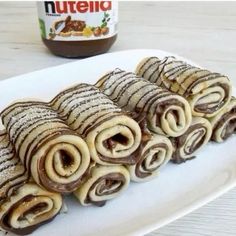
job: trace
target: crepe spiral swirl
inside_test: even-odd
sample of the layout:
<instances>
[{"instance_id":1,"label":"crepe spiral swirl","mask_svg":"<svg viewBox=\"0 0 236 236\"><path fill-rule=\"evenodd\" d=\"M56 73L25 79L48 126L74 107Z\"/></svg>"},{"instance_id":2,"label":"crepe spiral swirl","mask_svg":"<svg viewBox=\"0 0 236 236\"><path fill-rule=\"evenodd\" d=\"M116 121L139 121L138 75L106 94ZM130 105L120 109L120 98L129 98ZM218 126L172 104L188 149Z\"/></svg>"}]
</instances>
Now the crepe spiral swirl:
<instances>
[{"instance_id":1,"label":"crepe spiral swirl","mask_svg":"<svg viewBox=\"0 0 236 236\"><path fill-rule=\"evenodd\" d=\"M190 125L192 117L190 107L187 101L182 97L172 93L150 82L139 77L132 73L117 69L102 77L97 83L96 85L99 89L124 110L147 114L146 115L147 123L150 130L155 133L172 137L177 137L184 133Z\"/></svg>"},{"instance_id":2,"label":"crepe spiral swirl","mask_svg":"<svg viewBox=\"0 0 236 236\"><path fill-rule=\"evenodd\" d=\"M106 201L114 198L118 196L122 193L128 188L130 181L130 176L128 170L123 166L116 165L112 166L106 166L95 164L91 168L90 173L88 177L80 188L74 192L75 196L77 197L81 204L85 206L92 204L99 206L103 206L106 202Z\"/></svg>"},{"instance_id":3,"label":"crepe spiral swirl","mask_svg":"<svg viewBox=\"0 0 236 236\"><path fill-rule=\"evenodd\" d=\"M142 149L142 150L140 154L140 158L137 164L131 166L127 166L128 169L130 173L131 179L132 181L139 182L149 181L158 175L161 168L163 168L168 162L171 158L173 151L173 147L171 141L166 137L162 135L160 135L152 134L150 140L146 141L142 144L141 143Z\"/></svg>"},{"instance_id":4,"label":"crepe spiral swirl","mask_svg":"<svg viewBox=\"0 0 236 236\"><path fill-rule=\"evenodd\" d=\"M206 144L207 144L211 137L212 133L212 128L210 123L207 119L200 117L194 117L192 123L187 131L181 136L176 138L172 138L171 140L174 148L174 151L172 157L172 161L175 163L181 163L191 159L194 158L195 153Z\"/></svg>"},{"instance_id":5,"label":"crepe spiral swirl","mask_svg":"<svg viewBox=\"0 0 236 236\"><path fill-rule=\"evenodd\" d=\"M210 120L212 126L213 132L211 139L212 140L216 142L222 142L232 135L236 130L236 98L234 97L232 97L229 104L214 117L208 120Z\"/></svg>"},{"instance_id":6,"label":"crepe spiral swirl","mask_svg":"<svg viewBox=\"0 0 236 236\"><path fill-rule=\"evenodd\" d=\"M81 137L70 129L46 103L40 102L31 102L17 102L9 106L1 113L1 117L10 139L16 151L17 156L19 156L24 166L33 178L35 182L50 191L63 192L71 192L78 188L82 176L88 168L90 161L90 157L88 147Z\"/></svg>"},{"instance_id":7,"label":"crepe spiral swirl","mask_svg":"<svg viewBox=\"0 0 236 236\"><path fill-rule=\"evenodd\" d=\"M228 77L218 73L214 73L207 70L196 67L186 63L173 57L166 57L162 60L156 57L149 57L142 60L139 64L136 70L136 74L148 80L173 92L185 97L189 101L191 108L193 116L207 117L212 117L214 116L229 103L231 96L232 91L232 87Z\"/></svg>"},{"instance_id":8,"label":"crepe spiral swirl","mask_svg":"<svg viewBox=\"0 0 236 236\"><path fill-rule=\"evenodd\" d=\"M39 227L42 224L53 219L57 215L61 208L62 204L62 198L60 194L56 193L49 192L41 188L37 185L33 183L26 183L26 184L18 188L11 197L6 199L5 201L0 204L0 224L1 228L5 231L9 231L15 233L19 235L24 235L29 234Z\"/></svg>"},{"instance_id":9,"label":"crepe spiral swirl","mask_svg":"<svg viewBox=\"0 0 236 236\"><path fill-rule=\"evenodd\" d=\"M79 84L60 93L52 100L51 105L67 123L71 128L83 137L89 147L91 158L96 162L103 165L126 164L135 164L137 161L137 157L135 153L139 146L141 141L141 133L138 123L128 116L106 96L99 91L96 87L88 84Z\"/></svg>"}]
</instances>

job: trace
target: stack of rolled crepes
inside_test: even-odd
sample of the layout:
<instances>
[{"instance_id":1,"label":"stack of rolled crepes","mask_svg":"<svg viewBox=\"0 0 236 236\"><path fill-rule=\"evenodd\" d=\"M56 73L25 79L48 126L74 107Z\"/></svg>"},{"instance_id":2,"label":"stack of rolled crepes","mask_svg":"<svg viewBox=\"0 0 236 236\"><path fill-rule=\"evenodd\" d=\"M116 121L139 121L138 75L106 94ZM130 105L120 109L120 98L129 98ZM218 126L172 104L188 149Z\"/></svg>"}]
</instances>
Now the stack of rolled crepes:
<instances>
[{"instance_id":1,"label":"stack of rolled crepes","mask_svg":"<svg viewBox=\"0 0 236 236\"><path fill-rule=\"evenodd\" d=\"M96 84L99 89L122 108L126 110L138 113L144 115L148 127L152 133L155 133L152 138L161 144L161 140L165 140L170 154L174 163L180 163L193 158L195 152L209 141L211 134L211 127L209 122L204 119L196 119L192 120L191 110L187 100L181 96L168 91L167 90L131 73L117 69L102 77ZM145 165L143 164L141 165L136 165L136 169L134 172L134 167L129 167L133 173L136 173L136 177L145 176L146 173L141 174L137 171L141 169L144 173ZM146 164L149 159L147 157L145 161ZM159 146L163 147L163 143ZM171 141L172 145L168 143Z\"/></svg>"},{"instance_id":2,"label":"stack of rolled crepes","mask_svg":"<svg viewBox=\"0 0 236 236\"><path fill-rule=\"evenodd\" d=\"M22 235L28 234L32 232L42 224L53 219L57 215L61 208L62 204L62 196L58 193L50 192L40 187L31 180L29 174L16 154L14 148L9 139L8 135L5 131L1 131L0 134L0 226L1 230L14 232L14 233Z\"/></svg>"},{"instance_id":3,"label":"stack of rolled crepes","mask_svg":"<svg viewBox=\"0 0 236 236\"><path fill-rule=\"evenodd\" d=\"M97 83L96 86L113 101L119 105L122 109L140 114L145 114L148 128L156 134L165 135L169 137L176 137L184 133L188 128L191 122L192 118L190 107L188 103L184 98L145 80L130 72L123 71L118 68L102 77Z\"/></svg>"},{"instance_id":4,"label":"stack of rolled crepes","mask_svg":"<svg viewBox=\"0 0 236 236\"><path fill-rule=\"evenodd\" d=\"M157 85L182 96L186 98L190 104L193 117L204 117L210 122L212 130L211 140L217 142L222 142L230 136L236 131L236 102L234 97L232 97L232 87L230 81L226 76L193 66L186 63L173 57L166 57L161 60L156 57L146 57L138 65L136 69L136 74L141 77ZM177 153L181 153L179 148L176 146L178 145L182 146L178 140L185 140L185 138L180 137L176 140L174 140L174 145L179 151L174 153L174 158L178 163L185 159L187 155L181 156L184 158L177 158ZM206 126L209 127L209 123L204 122ZM205 143L209 134L208 133L206 138ZM195 122L198 119L194 118Z\"/></svg>"},{"instance_id":5,"label":"stack of rolled crepes","mask_svg":"<svg viewBox=\"0 0 236 236\"><path fill-rule=\"evenodd\" d=\"M196 67L186 63L173 57L166 57L162 60L156 57L149 57L142 60L139 64L136 70L136 74L154 83L186 98L190 104L193 116L207 117L213 117L228 104L231 98L232 87L228 77L225 76L218 73L214 73L207 70Z\"/></svg>"},{"instance_id":6,"label":"stack of rolled crepes","mask_svg":"<svg viewBox=\"0 0 236 236\"><path fill-rule=\"evenodd\" d=\"M86 205L90 204L103 205L107 200L115 197L126 189L130 181L130 176L128 170L122 165L132 165L136 164L139 158L140 144L142 137L140 128L137 122L126 114L95 87L88 84L79 84L60 93L51 101L51 105L73 130L84 138L89 148L90 154L93 161L89 169L90 171L84 179L84 183L75 193L76 197L80 200L81 204Z\"/></svg>"}]
</instances>

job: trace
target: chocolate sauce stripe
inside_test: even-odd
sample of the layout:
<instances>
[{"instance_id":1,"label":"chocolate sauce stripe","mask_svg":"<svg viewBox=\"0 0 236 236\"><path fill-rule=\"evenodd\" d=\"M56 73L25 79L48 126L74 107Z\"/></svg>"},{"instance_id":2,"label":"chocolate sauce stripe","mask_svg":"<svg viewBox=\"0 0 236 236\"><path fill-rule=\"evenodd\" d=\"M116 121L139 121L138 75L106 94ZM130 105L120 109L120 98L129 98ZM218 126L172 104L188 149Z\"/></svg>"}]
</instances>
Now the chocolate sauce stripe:
<instances>
[{"instance_id":1,"label":"chocolate sauce stripe","mask_svg":"<svg viewBox=\"0 0 236 236\"><path fill-rule=\"evenodd\" d=\"M28 175L26 170L24 168L24 173L23 171L20 175L16 175L11 178L8 179L4 182L0 184L0 189L4 187L4 186L10 182L13 183L13 181L18 179L24 176L25 176L25 180L27 180L29 177L29 175ZM11 188L13 187L12 185Z\"/></svg>"},{"instance_id":2,"label":"chocolate sauce stripe","mask_svg":"<svg viewBox=\"0 0 236 236\"><path fill-rule=\"evenodd\" d=\"M133 78L135 78L140 79L134 74L129 72L125 73L127 72L123 72L123 75L114 81L114 82L110 87L110 89L113 85L114 86L112 90L113 95L114 94L114 92L115 94L117 89L122 88L123 84L125 85L130 81L128 80L133 80ZM106 90L107 88L108 87L103 88ZM116 76L116 75L117 74L113 75Z\"/></svg>"},{"instance_id":3,"label":"chocolate sauce stripe","mask_svg":"<svg viewBox=\"0 0 236 236\"><path fill-rule=\"evenodd\" d=\"M168 65L172 62L166 63L168 61L169 57L165 57L162 61L163 62L159 63L159 66L157 70L158 70L160 75L162 75L164 69L166 65ZM161 71L160 69L161 67ZM156 81L157 83L157 80Z\"/></svg>"},{"instance_id":4,"label":"chocolate sauce stripe","mask_svg":"<svg viewBox=\"0 0 236 236\"><path fill-rule=\"evenodd\" d=\"M127 86L127 84L131 82L131 80L132 82L134 77L133 74L129 73L127 77L122 78L122 79L116 86L114 81L113 87L114 85L115 87L111 89L110 94L109 94L105 92L107 95L108 96L112 97L117 91L117 94L115 100L119 95L119 94L123 88L123 87ZM106 87L103 88L106 90Z\"/></svg>"},{"instance_id":5,"label":"chocolate sauce stripe","mask_svg":"<svg viewBox=\"0 0 236 236\"><path fill-rule=\"evenodd\" d=\"M124 85L126 86L121 87L115 99L113 99L113 101L118 103L118 105L120 100L123 96L123 95L130 87L135 85L136 84L140 83L140 82L137 78L137 80L135 79L133 80L132 80L129 82ZM123 105L122 107L120 103L120 106L122 109Z\"/></svg>"},{"instance_id":6,"label":"chocolate sauce stripe","mask_svg":"<svg viewBox=\"0 0 236 236\"><path fill-rule=\"evenodd\" d=\"M3 110L0 114L0 115L3 121L7 115L13 111L11 110L13 110L18 107L24 108L31 107L33 105L42 105L42 106L44 109L46 105L47 107L47 103L41 102L31 101L33 102L29 101L31 102L28 101L24 101L26 102L17 102L9 106Z\"/></svg>"},{"instance_id":7,"label":"chocolate sauce stripe","mask_svg":"<svg viewBox=\"0 0 236 236\"><path fill-rule=\"evenodd\" d=\"M164 79L168 80L166 81L173 83L171 84L175 84L177 82L181 87L181 85L183 82L184 81L186 81L186 77L190 76L188 75L193 75L199 71L199 69L198 68L190 67L191 66L187 67L186 66L180 70L176 71L172 70L174 71L170 74L165 75ZM181 78L181 80L183 79L183 81L178 81L178 80L176 79ZM186 74L187 72L187 76ZM184 76L185 74L185 78Z\"/></svg>"},{"instance_id":8,"label":"chocolate sauce stripe","mask_svg":"<svg viewBox=\"0 0 236 236\"><path fill-rule=\"evenodd\" d=\"M143 74L142 72L141 77L145 77L144 76L150 68L154 66L159 64L161 61L162 60L160 60L156 57L151 57L147 59L140 68L140 72L141 71L143 70ZM148 66L144 71L144 68L147 64L153 60L154 58L154 62L152 62L152 63L148 65Z\"/></svg>"},{"instance_id":9,"label":"chocolate sauce stripe","mask_svg":"<svg viewBox=\"0 0 236 236\"><path fill-rule=\"evenodd\" d=\"M0 168L1 166L1 165L7 162L7 161L11 161L14 157L14 153L12 152L8 152L10 153L7 153L1 156L1 159L5 157L5 159L0 162Z\"/></svg>"},{"instance_id":10,"label":"chocolate sauce stripe","mask_svg":"<svg viewBox=\"0 0 236 236\"><path fill-rule=\"evenodd\" d=\"M145 99L144 98L151 93L157 90L155 89L157 88L154 88L150 90L145 92L144 94L143 92L143 96L140 97L136 104L136 107L138 107L138 106L142 99L143 100L144 100L145 103ZM158 94L155 94L151 96L152 97ZM150 97L147 98L149 101Z\"/></svg>"},{"instance_id":11,"label":"chocolate sauce stripe","mask_svg":"<svg viewBox=\"0 0 236 236\"><path fill-rule=\"evenodd\" d=\"M51 111L46 107L41 107L43 108L36 107L35 112L36 113L32 114L26 109L23 109L18 112L19 113L13 111L8 114L10 116L11 116L8 120L8 122L5 122L5 118L3 121L4 125L8 128L8 133L15 124L19 122L19 120L23 119L31 114L31 119L37 119L38 117L45 116L51 117L55 116L53 112ZM15 120L11 120L14 119L11 117L15 117ZM18 107L15 109L19 109L21 107ZM20 116L18 117L16 119L16 116ZM30 118L29 116L28 120ZM39 109L41 110L38 110Z\"/></svg>"},{"instance_id":12,"label":"chocolate sauce stripe","mask_svg":"<svg viewBox=\"0 0 236 236\"><path fill-rule=\"evenodd\" d=\"M66 128L65 122L59 119L57 119L53 120L49 118L50 119L41 119L37 121L33 127L30 127L30 131L26 133L25 134L23 138L22 136L21 142L17 145L15 145L15 149L16 149L18 155L19 155L19 151L21 148L22 143L25 141L30 134L42 126L45 125L45 122L53 122L53 124L57 124L64 125ZM20 134L22 134L22 132L19 132L15 139L15 143L18 143L18 139Z\"/></svg>"},{"instance_id":13,"label":"chocolate sauce stripe","mask_svg":"<svg viewBox=\"0 0 236 236\"><path fill-rule=\"evenodd\" d=\"M94 129L98 127L105 122L114 118L115 117L119 116L117 115L123 115L119 113L111 113L111 115L105 119L102 120L96 123L93 127L91 125L89 128L89 126L83 131L82 135L86 137L88 134L89 133ZM105 114L102 116L99 117L102 118L102 117L108 115L106 114Z\"/></svg>"},{"instance_id":14,"label":"chocolate sauce stripe","mask_svg":"<svg viewBox=\"0 0 236 236\"><path fill-rule=\"evenodd\" d=\"M124 74L117 78L116 79L110 86L105 86L104 85L103 90L106 95L107 93L109 97L112 94L109 94L105 91L109 91L114 85L114 88L113 88L111 93L114 93L119 86L124 82L122 81L125 81L130 78L132 78L133 74L132 73L123 71L122 73ZM114 74L107 78L106 81L106 82L110 80L112 80L113 77L117 76L117 73L114 73ZM128 76L128 78L124 78L126 77Z\"/></svg>"},{"instance_id":15,"label":"chocolate sauce stripe","mask_svg":"<svg viewBox=\"0 0 236 236\"><path fill-rule=\"evenodd\" d=\"M36 136L27 146L25 155L24 156L24 164L29 171L30 169L31 163L33 155L33 152L37 149L39 149L41 143L46 141L47 140L51 137L54 136L59 133L61 134L62 131L70 133L70 132L71 131L64 127L56 127L48 129L40 133L40 135ZM44 135L49 131L50 131L50 135ZM32 149L30 154L29 155L29 150ZM40 139L38 138L41 136L42 136ZM34 142L37 140L37 143Z\"/></svg>"},{"instance_id":16,"label":"chocolate sauce stripe","mask_svg":"<svg viewBox=\"0 0 236 236\"><path fill-rule=\"evenodd\" d=\"M208 75L202 76L200 77L190 85L186 91L187 92L191 91L193 87L194 87L203 82L208 81L214 80L219 78L222 77L222 76L216 73L211 73ZM210 87L212 87L211 85Z\"/></svg>"},{"instance_id":17,"label":"chocolate sauce stripe","mask_svg":"<svg viewBox=\"0 0 236 236\"><path fill-rule=\"evenodd\" d=\"M111 91L112 96L111 94L110 97L110 99L111 97L114 103L115 102L118 102L120 98L120 97L125 90L125 88L127 88L131 82L132 83L134 81L132 76L131 76L127 78L124 78L117 87L115 87L115 91L113 88ZM117 89L118 89L117 94L114 98L112 98L114 96L112 95L115 95Z\"/></svg>"},{"instance_id":18,"label":"chocolate sauce stripe","mask_svg":"<svg viewBox=\"0 0 236 236\"><path fill-rule=\"evenodd\" d=\"M115 84L111 84L111 85L107 87L106 85L104 88L104 84L108 82L107 81L111 79L111 78L120 74L124 74L122 75L116 79L116 81L119 85L119 81L123 79L122 78L129 74L129 72L126 72L121 70L119 71L114 71L112 72L108 75L107 76L105 75L103 83L99 85L99 87L105 89L103 90L108 90Z\"/></svg>"},{"instance_id":19,"label":"chocolate sauce stripe","mask_svg":"<svg viewBox=\"0 0 236 236\"><path fill-rule=\"evenodd\" d=\"M181 77L182 79L181 84L184 84L186 81L187 80L190 78L192 78L192 76L196 76L196 74L201 73L204 71L202 70L201 70L198 68L190 66L190 68L187 67L186 70L182 70L179 74L178 72L178 77ZM185 73L191 70L192 70L193 70L190 74L186 74L184 78L184 75ZM170 82L172 81L170 80L168 80L169 77L167 77L167 80ZM184 87L183 89L185 90ZM175 68L174 66L173 68ZM173 81L172 83L174 83ZM177 83L179 83L178 81Z\"/></svg>"},{"instance_id":20,"label":"chocolate sauce stripe","mask_svg":"<svg viewBox=\"0 0 236 236\"><path fill-rule=\"evenodd\" d=\"M82 87L78 89L74 88L74 87L70 89L70 92L64 93L64 91L56 96L53 100L53 101L50 102L51 105L58 104L56 103L62 104L61 100L66 100L70 98L70 97L74 97L75 95L80 94L85 95L83 94L89 91L89 88L87 86L83 86L85 87ZM59 110L60 108L61 107L56 108Z\"/></svg>"},{"instance_id":21,"label":"chocolate sauce stripe","mask_svg":"<svg viewBox=\"0 0 236 236\"><path fill-rule=\"evenodd\" d=\"M157 57L150 57L146 59L144 63L140 66L139 71L140 71L144 70L144 68L147 64L153 60L154 60L154 63L152 64L156 64L158 60L160 63L161 59L160 61ZM151 63L150 66L153 66ZM143 72L145 73L146 71ZM144 75L143 73L142 76ZM148 70L147 68L146 70Z\"/></svg>"},{"instance_id":22,"label":"chocolate sauce stripe","mask_svg":"<svg viewBox=\"0 0 236 236\"><path fill-rule=\"evenodd\" d=\"M58 94L49 102L49 104L53 104L57 102L60 98L69 93L72 91L79 89L86 88L87 90L87 84L79 84L77 85L72 87L65 90L64 90Z\"/></svg>"},{"instance_id":23,"label":"chocolate sauce stripe","mask_svg":"<svg viewBox=\"0 0 236 236\"><path fill-rule=\"evenodd\" d=\"M19 118L13 123L9 126L6 124L7 129L10 135L10 132L11 134L13 128L16 123L20 122L21 119L23 119L28 116L28 117L22 125L17 127L14 131L14 135L11 137L14 141L16 135L17 138L19 134L20 133L27 129L29 129L40 121L43 120L51 120L55 121L60 119L59 118L54 116L43 116L43 113L42 116L32 117L31 118L27 112L26 113L26 114L20 118ZM45 112L46 114L46 109Z\"/></svg>"},{"instance_id":24,"label":"chocolate sauce stripe","mask_svg":"<svg viewBox=\"0 0 236 236\"><path fill-rule=\"evenodd\" d=\"M9 192L15 190L19 187L23 185L24 185L24 184L29 178L26 174L26 172L21 173L23 174L17 175L15 176L2 183L1 182L0 189L1 189L8 184L11 183L11 185L7 188L5 193L5 197L0 197L0 202L8 197L10 197L9 194ZM22 178L23 177L25 178Z\"/></svg>"},{"instance_id":25,"label":"chocolate sauce stripe","mask_svg":"<svg viewBox=\"0 0 236 236\"><path fill-rule=\"evenodd\" d=\"M12 145L10 141L7 141L7 145L1 146L0 147L1 150L5 149L9 149L11 147L13 149L11 146ZM1 143L3 141L4 143L4 140L0 140ZM9 134L5 134L4 136L8 135ZM1 160L1 156L0 158ZM4 139L5 139L5 138L4 137Z\"/></svg>"},{"instance_id":26,"label":"chocolate sauce stripe","mask_svg":"<svg viewBox=\"0 0 236 236\"><path fill-rule=\"evenodd\" d=\"M11 167L16 166L16 165L21 163L20 160L14 160L14 162L13 163L9 163L9 164L1 168L0 169L0 173L7 169L9 169Z\"/></svg>"},{"instance_id":27,"label":"chocolate sauce stripe","mask_svg":"<svg viewBox=\"0 0 236 236\"><path fill-rule=\"evenodd\" d=\"M92 128L95 124L95 127L98 122L99 124L99 120L103 118L103 117L108 115L109 116L115 113L120 115L122 114L118 112L118 113L112 109L115 109L111 107L110 109L104 108L106 109L102 109L99 111L105 111L107 112L102 114L98 117L94 117L97 118L92 122L94 123L91 123L83 128L84 129L80 132L83 136L84 134L85 132L86 134L86 130ZM81 123L76 130L80 130L83 125L83 122L81 122ZM97 111L93 112L95 113L90 114L90 117L95 116L93 115L97 114Z\"/></svg>"},{"instance_id":28,"label":"chocolate sauce stripe","mask_svg":"<svg viewBox=\"0 0 236 236\"><path fill-rule=\"evenodd\" d=\"M111 105L113 109L117 108L112 104L109 102L111 101L107 102L108 99L104 99L106 102L96 104L96 105L91 106L87 107L84 109L79 111L77 115L76 115L74 120L73 121L68 123L69 126L73 125L81 115L82 114L89 111L90 110L94 110L94 112L92 113L89 112L88 116L84 117L83 121L81 121L81 123L79 127L82 125L85 120L89 118L95 114L96 114L101 111L104 111L109 108L106 107L101 109L100 107L108 105ZM77 129L79 129L78 127ZM99 109L96 109L97 108Z\"/></svg>"},{"instance_id":29,"label":"chocolate sauce stripe","mask_svg":"<svg viewBox=\"0 0 236 236\"><path fill-rule=\"evenodd\" d=\"M77 103L71 107L70 108L68 112L63 116L62 115L63 119L67 119L69 120L72 113L78 108L82 109L82 105L84 105L85 109L79 111L80 115L81 114L84 112L88 111L91 107L85 107L85 105L90 105L88 104L95 100L97 98L95 97L96 98L91 98L87 100L85 100L79 103ZM101 97L98 101L96 105L92 106L94 108L101 105L106 104L111 104L111 105L113 104L109 99L105 97ZM107 102L102 103L103 100ZM77 117L76 118L77 120Z\"/></svg>"},{"instance_id":30,"label":"chocolate sauce stripe","mask_svg":"<svg viewBox=\"0 0 236 236\"><path fill-rule=\"evenodd\" d=\"M75 98L74 96L76 95L74 95L66 98L67 99L62 99L64 100L60 103L58 108L57 109L59 115L61 115L62 114L64 110L63 108L68 107L69 107L71 103L75 101L75 99L78 100L82 98L83 99L87 98L88 97L92 96L96 97L95 95L101 94L98 92L91 93L85 96L80 94L83 94L81 93L78 90L76 94L80 95L79 96Z\"/></svg>"},{"instance_id":31,"label":"chocolate sauce stripe","mask_svg":"<svg viewBox=\"0 0 236 236\"><path fill-rule=\"evenodd\" d=\"M157 106L162 104L163 102L167 100L172 100L171 95L173 95L169 92L166 92L166 93L161 96L160 97L157 93L157 97L155 96L151 97L147 103L143 106L142 113L143 111L149 113L152 111L154 111L155 114L156 108ZM156 106L153 110L153 106L156 102ZM163 101L161 101L161 102L158 100L163 99L165 100ZM168 98L169 96L169 99Z\"/></svg>"},{"instance_id":32,"label":"chocolate sauce stripe","mask_svg":"<svg viewBox=\"0 0 236 236\"><path fill-rule=\"evenodd\" d=\"M154 77L156 79L153 81L157 83L160 78L160 73L159 75L158 66L156 70L155 68L150 75L149 78L150 78L150 82L154 80L152 78ZM155 77L153 76L157 73L158 73L158 76ZM156 64L153 63L152 65L154 66Z\"/></svg>"},{"instance_id":33,"label":"chocolate sauce stripe","mask_svg":"<svg viewBox=\"0 0 236 236\"><path fill-rule=\"evenodd\" d=\"M164 71L163 76L170 78L172 76L178 74L176 73L181 73L183 70L190 69L189 66L190 65L181 64L174 67L172 67Z\"/></svg>"},{"instance_id":34,"label":"chocolate sauce stripe","mask_svg":"<svg viewBox=\"0 0 236 236\"><path fill-rule=\"evenodd\" d=\"M114 75L114 71L111 71L111 72L103 76L96 82L95 86L101 88L103 87L104 83L106 83L107 79L113 75ZM119 69L119 72L116 68L115 74L117 75L122 73L125 72Z\"/></svg>"},{"instance_id":35,"label":"chocolate sauce stripe","mask_svg":"<svg viewBox=\"0 0 236 236\"><path fill-rule=\"evenodd\" d=\"M123 106L121 107L125 108L129 103L133 97L134 96L138 93L143 90L144 91L148 89L149 87L153 88L153 84L149 83L145 84L145 85L140 87L137 89L131 94L130 95L127 99L126 103L121 105ZM137 103L136 102L135 107L137 107ZM144 98L144 95L142 95L141 98L141 100L143 96Z\"/></svg>"}]
</instances>

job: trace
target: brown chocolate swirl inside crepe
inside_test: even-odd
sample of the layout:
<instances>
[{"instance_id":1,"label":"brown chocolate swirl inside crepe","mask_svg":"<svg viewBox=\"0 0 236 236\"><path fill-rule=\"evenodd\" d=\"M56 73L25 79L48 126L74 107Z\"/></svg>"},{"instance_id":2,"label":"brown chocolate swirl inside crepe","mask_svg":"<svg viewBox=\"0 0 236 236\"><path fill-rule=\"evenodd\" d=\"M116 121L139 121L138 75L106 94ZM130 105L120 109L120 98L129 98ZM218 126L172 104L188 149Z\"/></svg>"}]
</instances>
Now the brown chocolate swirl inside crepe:
<instances>
[{"instance_id":1,"label":"brown chocolate swirl inside crepe","mask_svg":"<svg viewBox=\"0 0 236 236\"><path fill-rule=\"evenodd\" d=\"M93 204L99 206L103 206L107 200L113 199L118 196L127 189L130 181L130 177L129 173L125 167L121 166L102 166L95 163L91 168L90 173L87 177L82 186L77 190L74 193L82 205L88 205Z\"/></svg>"},{"instance_id":2,"label":"brown chocolate swirl inside crepe","mask_svg":"<svg viewBox=\"0 0 236 236\"><path fill-rule=\"evenodd\" d=\"M0 208L0 225L2 229L15 233L19 235L24 235L32 233L36 229L41 225L53 219L57 215L61 208L62 204L62 198L60 194L49 192L41 188L33 183L27 183L17 189L11 197L5 200L1 203Z\"/></svg>"},{"instance_id":3,"label":"brown chocolate swirl inside crepe","mask_svg":"<svg viewBox=\"0 0 236 236\"><path fill-rule=\"evenodd\" d=\"M152 134L150 139L146 141L144 141L141 145L140 159L139 160L136 165L130 166L126 166L129 171L131 176L131 180L137 182L141 182L148 181L152 179L158 175L160 170L171 158L173 151L173 149L172 144L168 138L162 135L160 135Z\"/></svg>"},{"instance_id":4,"label":"brown chocolate swirl inside crepe","mask_svg":"<svg viewBox=\"0 0 236 236\"><path fill-rule=\"evenodd\" d=\"M194 117L192 123L189 128L183 135L176 138L171 139L174 149L173 155L171 160L175 163L179 164L188 160L193 159L196 152L197 151L209 141L212 134L212 130L211 125L208 120L200 117Z\"/></svg>"},{"instance_id":5,"label":"brown chocolate swirl inside crepe","mask_svg":"<svg viewBox=\"0 0 236 236\"><path fill-rule=\"evenodd\" d=\"M222 142L232 135L236 130L236 101L235 97L232 97L229 104L214 117L213 117L210 119L209 120L211 123L213 131L211 139L212 140L216 142Z\"/></svg>"},{"instance_id":6,"label":"brown chocolate swirl inside crepe","mask_svg":"<svg viewBox=\"0 0 236 236\"><path fill-rule=\"evenodd\" d=\"M141 140L141 133L138 123L128 116L106 96L99 91L96 87L88 84L79 84L60 93L52 100L51 105L60 115L70 127L84 138L89 148L91 157L94 161L102 165L115 164L135 164L137 161L137 157L133 154L139 147Z\"/></svg>"},{"instance_id":7,"label":"brown chocolate swirl inside crepe","mask_svg":"<svg viewBox=\"0 0 236 236\"><path fill-rule=\"evenodd\" d=\"M173 92L185 97L189 102L191 107L192 113L195 116L213 117L222 109L227 105L231 97L232 89L229 79L225 76L218 73L214 73L207 70L196 67L186 63L173 57L166 57L162 60L156 57L149 57L142 60L139 64L136 70L136 74L148 80Z\"/></svg>"},{"instance_id":8,"label":"brown chocolate swirl inside crepe","mask_svg":"<svg viewBox=\"0 0 236 236\"><path fill-rule=\"evenodd\" d=\"M176 137L184 133L190 125L192 117L190 107L187 101L182 97L166 90L148 81L136 76L135 74L117 69L107 74L99 80L96 84L97 87L112 100L116 103L123 109L131 112L135 112L145 114L148 127L154 133L172 137Z\"/></svg>"},{"instance_id":9,"label":"brown chocolate swirl inside crepe","mask_svg":"<svg viewBox=\"0 0 236 236\"><path fill-rule=\"evenodd\" d=\"M71 192L78 188L78 187L81 182L81 178L89 166L90 158L88 147L81 137L70 129L59 117L57 113L50 108L46 103L40 102L17 102L6 108L1 114L3 123L6 128L10 139L16 151L17 156L19 156L25 168L32 176L36 183L44 187L49 191L64 192Z\"/></svg>"}]
</instances>

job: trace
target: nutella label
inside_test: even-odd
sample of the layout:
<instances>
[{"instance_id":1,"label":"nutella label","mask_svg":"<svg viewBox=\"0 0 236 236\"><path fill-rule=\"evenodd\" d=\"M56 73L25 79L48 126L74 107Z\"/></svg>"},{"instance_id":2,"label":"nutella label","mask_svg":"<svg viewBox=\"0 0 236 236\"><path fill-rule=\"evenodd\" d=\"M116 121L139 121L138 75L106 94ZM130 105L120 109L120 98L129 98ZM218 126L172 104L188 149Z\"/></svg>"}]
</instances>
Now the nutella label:
<instances>
[{"instance_id":1,"label":"nutella label","mask_svg":"<svg viewBox=\"0 0 236 236\"><path fill-rule=\"evenodd\" d=\"M64 41L84 41L101 39L108 38L113 36L117 33L118 13L118 1L46 1L44 2L37 2L38 11L40 28L42 37L49 40Z\"/></svg>"}]
</instances>

